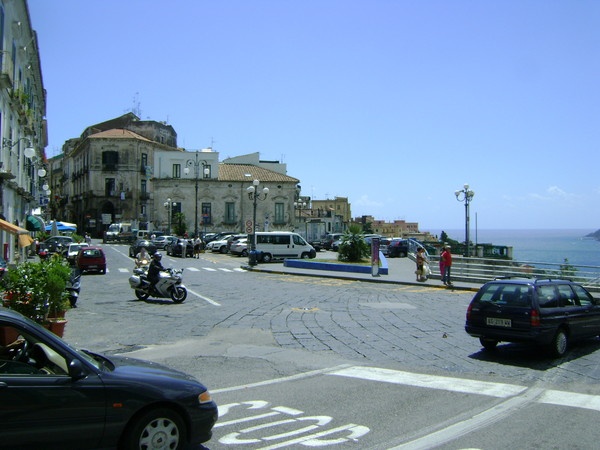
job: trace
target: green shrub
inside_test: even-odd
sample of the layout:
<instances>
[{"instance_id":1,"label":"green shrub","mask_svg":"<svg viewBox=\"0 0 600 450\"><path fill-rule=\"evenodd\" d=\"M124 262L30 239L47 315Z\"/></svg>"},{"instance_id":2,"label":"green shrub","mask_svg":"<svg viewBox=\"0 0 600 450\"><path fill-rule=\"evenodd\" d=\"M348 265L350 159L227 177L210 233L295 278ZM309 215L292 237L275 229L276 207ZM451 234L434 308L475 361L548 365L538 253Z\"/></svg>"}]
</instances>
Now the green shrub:
<instances>
[{"instance_id":1,"label":"green shrub","mask_svg":"<svg viewBox=\"0 0 600 450\"><path fill-rule=\"evenodd\" d=\"M338 260L346 262L359 262L364 258L368 258L370 255L370 247L365 241L360 225L352 224L341 238L341 243L338 250Z\"/></svg>"}]
</instances>

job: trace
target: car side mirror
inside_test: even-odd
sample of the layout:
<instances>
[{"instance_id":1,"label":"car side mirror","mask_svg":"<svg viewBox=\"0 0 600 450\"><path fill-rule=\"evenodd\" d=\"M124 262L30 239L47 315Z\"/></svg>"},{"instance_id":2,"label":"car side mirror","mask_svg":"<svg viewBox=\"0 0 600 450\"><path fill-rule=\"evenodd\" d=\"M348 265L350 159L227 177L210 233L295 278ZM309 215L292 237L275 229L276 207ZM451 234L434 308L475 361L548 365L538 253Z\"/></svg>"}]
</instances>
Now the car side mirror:
<instances>
[{"instance_id":1,"label":"car side mirror","mask_svg":"<svg viewBox=\"0 0 600 450\"><path fill-rule=\"evenodd\" d=\"M72 381L76 381L85 377L86 373L83 364L78 359L74 359L69 362L68 368L69 372L69 376L74 380Z\"/></svg>"}]
</instances>

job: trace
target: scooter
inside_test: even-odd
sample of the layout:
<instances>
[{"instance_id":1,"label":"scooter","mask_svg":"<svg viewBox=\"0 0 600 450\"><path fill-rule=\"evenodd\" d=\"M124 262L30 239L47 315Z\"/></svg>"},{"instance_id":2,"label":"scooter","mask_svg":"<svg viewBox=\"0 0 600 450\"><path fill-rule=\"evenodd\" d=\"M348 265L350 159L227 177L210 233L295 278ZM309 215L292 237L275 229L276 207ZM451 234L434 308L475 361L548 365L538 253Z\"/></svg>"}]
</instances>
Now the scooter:
<instances>
[{"instance_id":1,"label":"scooter","mask_svg":"<svg viewBox=\"0 0 600 450\"><path fill-rule=\"evenodd\" d=\"M81 271L78 269L72 269L70 277L66 284L65 290L68 292L68 297L71 307L75 308L79 296L81 285Z\"/></svg>"},{"instance_id":2,"label":"scooter","mask_svg":"<svg viewBox=\"0 0 600 450\"><path fill-rule=\"evenodd\" d=\"M141 300L146 300L150 297L159 298L169 298L176 303L182 303L187 297L187 289L182 283L182 277L183 269L176 270L171 268L159 273L159 280L153 288L147 277L147 272L143 267L133 269L133 274L129 279L130 287L135 290L136 297Z\"/></svg>"}]
</instances>

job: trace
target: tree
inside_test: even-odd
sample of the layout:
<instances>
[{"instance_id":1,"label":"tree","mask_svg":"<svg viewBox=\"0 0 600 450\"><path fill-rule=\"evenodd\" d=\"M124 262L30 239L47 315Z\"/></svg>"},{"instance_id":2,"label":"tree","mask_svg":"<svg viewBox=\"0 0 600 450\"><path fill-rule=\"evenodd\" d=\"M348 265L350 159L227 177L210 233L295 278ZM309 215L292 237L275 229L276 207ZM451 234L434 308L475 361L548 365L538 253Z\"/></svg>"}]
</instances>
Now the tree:
<instances>
[{"instance_id":1,"label":"tree","mask_svg":"<svg viewBox=\"0 0 600 450\"><path fill-rule=\"evenodd\" d=\"M357 224L351 224L345 234L342 236L341 243L338 250L338 260L348 262L358 262L370 255L370 250L369 245L365 242L363 234L361 232L361 226Z\"/></svg>"},{"instance_id":2,"label":"tree","mask_svg":"<svg viewBox=\"0 0 600 450\"><path fill-rule=\"evenodd\" d=\"M186 217L184 213L179 212L174 215L173 226L173 230L175 234L179 236L183 236L186 232L187 230L186 221Z\"/></svg>"}]
</instances>

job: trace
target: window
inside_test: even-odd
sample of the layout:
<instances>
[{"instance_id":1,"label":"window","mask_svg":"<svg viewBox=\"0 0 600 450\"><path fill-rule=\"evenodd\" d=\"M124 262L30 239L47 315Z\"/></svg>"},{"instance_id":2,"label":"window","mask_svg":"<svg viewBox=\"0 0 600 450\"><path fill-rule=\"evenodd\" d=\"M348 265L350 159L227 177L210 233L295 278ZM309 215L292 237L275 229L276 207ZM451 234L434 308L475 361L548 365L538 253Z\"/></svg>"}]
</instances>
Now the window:
<instances>
[{"instance_id":1,"label":"window","mask_svg":"<svg viewBox=\"0 0 600 450\"><path fill-rule=\"evenodd\" d=\"M225 207L225 212L224 223L229 224L233 224L236 222L235 211L235 203L233 202L226 202Z\"/></svg>"},{"instance_id":2,"label":"window","mask_svg":"<svg viewBox=\"0 0 600 450\"><path fill-rule=\"evenodd\" d=\"M538 291L539 305L542 308L553 308L559 306L558 297L557 293L553 285L543 285L538 287Z\"/></svg>"},{"instance_id":3,"label":"window","mask_svg":"<svg viewBox=\"0 0 600 450\"><path fill-rule=\"evenodd\" d=\"M179 164L173 164L173 170L172 177L175 178L181 178L181 165Z\"/></svg>"},{"instance_id":4,"label":"window","mask_svg":"<svg viewBox=\"0 0 600 450\"><path fill-rule=\"evenodd\" d=\"M275 203L275 210L274 223L277 224L285 224L285 222L284 203Z\"/></svg>"},{"instance_id":5,"label":"window","mask_svg":"<svg viewBox=\"0 0 600 450\"><path fill-rule=\"evenodd\" d=\"M201 209L202 213L202 222L205 226L206 225L212 224L212 220L211 203L202 203Z\"/></svg>"},{"instance_id":6,"label":"window","mask_svg":"<svg viewBox=\"0 0 600 450\"><path fill-rule=\"evenodd\" d=\"M119 159L119 155L117 151L106 151L102 153L102 160L103 170L117 170Z\"/></svg>"},{"instance_id":7,"label":"window","mask_svg":"<svg viewBox=\"0 0 600 450\"><path fill-rule=\"evenodd\" d=\"M116 193L116 183L114 178L106 178L105 181L105 196L108 197L114 196Z\"/></svg>"}]
</instances>

